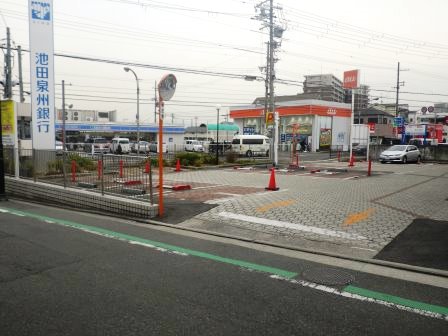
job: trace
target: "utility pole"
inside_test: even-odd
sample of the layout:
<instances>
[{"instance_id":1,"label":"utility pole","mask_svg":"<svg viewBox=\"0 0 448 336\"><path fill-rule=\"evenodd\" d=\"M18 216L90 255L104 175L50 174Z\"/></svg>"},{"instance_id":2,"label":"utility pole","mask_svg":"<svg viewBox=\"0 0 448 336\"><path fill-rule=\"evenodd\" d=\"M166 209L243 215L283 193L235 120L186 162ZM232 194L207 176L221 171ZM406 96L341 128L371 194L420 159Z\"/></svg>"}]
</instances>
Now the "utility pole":
<instances>
[{"instance_id":1,"label":"utility pole","mask_svg":"<svg viewBox=\"0 0 448 336\"><path fill-rule=\"evenodd\" d=\"M17 49L18 55L18 61L19 79L19 83L20 101L21 103L25 102L23 86L23 82L22 65L22 53L21 46L18 46L18 51Z\"/></svg>"},{"instance_id":2,"label":"utility pole","mask_svg":"<svg viewBox=\"0 0 448 336\"><path fill-rule=\"evenodd\" d=\"M400 75L400 62L398 62L397 73L397 78L396 95L396 117L398 117L399 113L399 106L398 108L399 100L399 95L400 79L399 81Z\"/></svg>"},{"instance_id":3,"label":"utility pole","mask_svg":"<svg viewBox=\"0 0 448 336\"><path fill-rule=\"evenodd\" d=\"M11 99L12 97L12 80L11 51L11 47L10 30L8 26L7 28L7 49L5 57L5 67L4 72L5 76L4 91L4 98L7 99Z\"/></svg>"},{"instance_id":4,"label":"utility pole","mask_svg":"<svg viewBox=\"0 0 448 336\"><path fill-rule=\"evenodd\" d=\"M270 0L269 9L269 112L274 113L274 81L275 77L274 66L274 47L275 49L274 42L274 33L273 10L273 0Z\"/></svg>"},{"instance_id":5,"label":"utility pole","mask_svg":"<svg viewBox=\"0 0 448 336\"><path fill-rule=\"evenodd\" d=\"M274 14L274 10L280 11L282 8L274 6L274 0L265 0L255 6L255 10L259 14L254 18L262 22L262 29L268 29L269 33L269 39L267 43L266 67L259 68L265 70L265 96L264 117L261 123L262 131L267 132L268 122L272 123L274 121L275 103L275 81L276 77L275 72L275 64L277 60L275 57L275 53L281 44L282 35L285 30L285 24L278 24L279 17ZM278 150L278 143L276 133L278 133L278 123L274 122L271 135L272 137L272 150L269 152L274 153L274 159L273 166L277 165L275 152Z\"/></svg>"}]
</instances>

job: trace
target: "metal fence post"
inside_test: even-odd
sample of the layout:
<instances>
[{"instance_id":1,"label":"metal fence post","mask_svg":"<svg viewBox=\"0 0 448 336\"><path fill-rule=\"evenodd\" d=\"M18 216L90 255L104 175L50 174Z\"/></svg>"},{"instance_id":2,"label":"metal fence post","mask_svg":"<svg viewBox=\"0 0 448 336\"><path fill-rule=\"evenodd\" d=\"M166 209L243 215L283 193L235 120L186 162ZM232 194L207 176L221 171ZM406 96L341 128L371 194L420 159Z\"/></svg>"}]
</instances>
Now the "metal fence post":
<instances>
[{"instance_id":1,"label":"metal fence post","mask_svg":"<svg viewBox=\"0 0 448 336\"><path fill-rule=\"evenodd\" d=\"M33 148L32 150L32 154L33 170L33 181L36 182L37 182L37 167L36 163L37 159L36 157L37 153L36 149Z\"/></svg>"},{"instance_id":2,"label":"metal fence post","mask_svg":"<svg viewBox=\"0 0 448 336\"><path fill-rule=\"evenodd\" d=\"M150 202L152 206L154 203L153 189L152 176L152 163L150 158L149 165L149 180L150 198Z\"/></svg>"},{"instance_id":3,"label":"metal fence post","mask_svg":"<svg viewBox=\"0 0 448 336\"><path fill-rule=\"evenodd\" d=\"M65 189L67 187L66 174L66 152L64 148L63 151L63 160L62 164L63 176L63 185Z\"/></svg>"},{"instance_id":4,"label":"metal fence post","mask_svg":"<svg viewBox=\"0 0 448 336\"><path fill-rule=\"evenodd\" d=\"M101 163L102 161L101 168L101 193L103 197L104 195L104 153L101 153Z\"/></svg>"}]
</instances>

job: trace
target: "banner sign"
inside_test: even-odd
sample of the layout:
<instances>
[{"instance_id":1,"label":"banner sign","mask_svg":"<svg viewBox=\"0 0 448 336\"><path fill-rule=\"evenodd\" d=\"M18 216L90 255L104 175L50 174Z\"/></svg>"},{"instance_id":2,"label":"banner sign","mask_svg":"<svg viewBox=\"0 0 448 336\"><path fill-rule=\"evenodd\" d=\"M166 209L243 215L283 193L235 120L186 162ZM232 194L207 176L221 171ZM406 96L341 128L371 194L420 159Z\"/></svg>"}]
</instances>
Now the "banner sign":
<instances>
[{"instance_id":1,"label":"banner sign","mask_svg":"<svg viewBox=\"0 0 448 336\"><path fill-rule=\"evenodd\" d=\"M360 75L360 71L358 70L350 70L352 71L348 71L344 72L343 83L343 87L346 89L354 89L358 88L360 83L359 79Z\"/></svg>"},{"instance_id":2,"label":"banner sign","mask_svg":"<svg viewBox=\"0 0 448 336\"><path fill-rule=\"evenodd\" d=\"M33 148L38 149L55 149L55 101L54 78L54 49L53 26L53 0L29 0L29 32L30 54L31 105L32 121L32 132Z\"/></svg>"},{"instance_id":3,"label":"banner sign","mask_svg":"<svg viewBox=\"0 0 448 336\"><path fill-rule=\"evenodd\" d=\"M10 100L0 102L1 106L0 107L1 114L2 136L3 145L8 146L14 146L16 142L17 134L16 135L17 129L16 125L17 123L17 119L15 111L15 105L14 101Z\"/></svg>"},{"instance_id":4,"label":"banner sign","mask_svg":"<svg viewBox=\"0 0 448 336\"><path fill-rule=\"evenodd\" d=\"M368 125L369 129L369 133L372 134L376 133L375 132L376 124L373 122L369 122Z\"/></svg>"},{"instance_id":5,"label":"banner sign","mask_svg":"<svg viewBox=\"0 0 448 336\"><path fill-rule=\"evenodd\" d=\"M405 130L406 135L417 136L424 136L426 132L426 126L424 125L407 125L406 129Z\"/></svg>"}]
</instances>

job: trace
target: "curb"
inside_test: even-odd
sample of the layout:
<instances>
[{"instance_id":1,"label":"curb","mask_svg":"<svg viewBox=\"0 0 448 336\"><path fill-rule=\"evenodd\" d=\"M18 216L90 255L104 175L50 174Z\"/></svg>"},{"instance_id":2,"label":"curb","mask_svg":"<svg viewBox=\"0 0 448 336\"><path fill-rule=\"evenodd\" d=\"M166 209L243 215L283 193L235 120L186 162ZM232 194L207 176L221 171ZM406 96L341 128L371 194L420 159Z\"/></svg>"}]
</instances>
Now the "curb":
<instances>
[{"instance_id":1,"label":"curb","mask_svg":"<svg viewBox=\"0 0 448 336\"><path fill-rule=\"evenodd\" d=\"M360 262L365 264L369 264L397 269L423 274L443 277L448 279L448 271L441 270L393 262L374 259L369 259L352 257L336 253L329 252L317 249L303 248L289 245L274 243L262 240L254 239L211 231L181 227L176 225L153 220L143 220L133 219L134 221L151 225L167 227L183 231L199 233L212 236L231 239L261 245L274 247L317 255L331 257L344 260Z\"/></svg>"}]
</instances>

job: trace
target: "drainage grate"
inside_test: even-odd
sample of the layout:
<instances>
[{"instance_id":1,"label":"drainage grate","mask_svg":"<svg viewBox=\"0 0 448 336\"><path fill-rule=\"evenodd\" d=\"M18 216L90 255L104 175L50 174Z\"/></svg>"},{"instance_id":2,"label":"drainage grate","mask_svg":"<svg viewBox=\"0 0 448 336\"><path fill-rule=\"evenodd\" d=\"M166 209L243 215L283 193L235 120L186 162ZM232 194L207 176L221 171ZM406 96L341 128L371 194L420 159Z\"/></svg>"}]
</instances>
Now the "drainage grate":
<instances>
[{"instance_id":1,"label":"drainage grate","mask_svg":"<svg viewBox=\"0 0 448 336\"><path fill-rule=\"evenodd\" d=\"M315 268L311 268L304 271L301 275L308 281L320 284L327 285L346 285L352 283L354 280L354 276L346 272L337 269L322 267Z\"/></svg>"}]
</instances>

